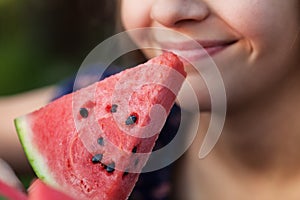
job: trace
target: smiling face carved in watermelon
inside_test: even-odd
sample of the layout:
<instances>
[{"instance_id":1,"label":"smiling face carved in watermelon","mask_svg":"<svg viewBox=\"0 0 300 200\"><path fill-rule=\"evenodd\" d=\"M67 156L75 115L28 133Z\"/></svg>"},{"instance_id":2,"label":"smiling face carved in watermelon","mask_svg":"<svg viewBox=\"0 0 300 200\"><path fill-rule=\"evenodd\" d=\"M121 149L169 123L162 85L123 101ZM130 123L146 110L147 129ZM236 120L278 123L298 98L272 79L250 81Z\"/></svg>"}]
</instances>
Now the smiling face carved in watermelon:
<instances>
[{"instance_id":1,"label":"smiling face carved in watermelon","mask_svg":"<svg viewBox=\"0 0 300 200\"><path fill-rule=\"evenodd\" d=\"M121 199L127 199L135 184L141 171L151 152L160 131L173 104L186 75L181 62L175 54L165 53L160 56L152 59L146 63L119 73L71 94L65 96L34 112L15 120L18 134L30 162L38 176L49 184L63 191L77 199Z\"/></svg>"}]
</instances>

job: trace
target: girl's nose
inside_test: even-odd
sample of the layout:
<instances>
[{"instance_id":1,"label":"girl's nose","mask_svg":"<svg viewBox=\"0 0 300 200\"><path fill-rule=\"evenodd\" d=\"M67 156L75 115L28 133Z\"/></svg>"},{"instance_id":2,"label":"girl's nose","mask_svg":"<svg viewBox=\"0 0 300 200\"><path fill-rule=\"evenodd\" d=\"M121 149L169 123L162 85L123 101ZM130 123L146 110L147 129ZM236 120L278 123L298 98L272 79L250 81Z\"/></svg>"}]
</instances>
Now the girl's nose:
<instances>
[{"instance_id":1,"label":"girl's nose","mask_svg":"<svg viewBox=\"0 0 300 200\"><path fill-rule=\"evenodd\" d=\"M194 21L201 21L205 19L210 14L209 9L207 5L201 0L154 0L154 2L151 9L151 18L164 26L170 27L179 25L185 22Z\"/></svg>"}]
</instances>

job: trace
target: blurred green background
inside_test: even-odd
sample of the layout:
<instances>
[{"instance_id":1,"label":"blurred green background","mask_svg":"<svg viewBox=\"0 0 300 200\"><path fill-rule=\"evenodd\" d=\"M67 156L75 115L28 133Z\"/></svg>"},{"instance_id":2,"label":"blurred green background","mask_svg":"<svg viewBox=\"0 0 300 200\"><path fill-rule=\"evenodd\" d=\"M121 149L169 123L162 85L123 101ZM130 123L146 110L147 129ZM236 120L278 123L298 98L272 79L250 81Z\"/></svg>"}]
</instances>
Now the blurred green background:
<instances>
[{"instance_id":1,"label":"blurred green background","mask_svg":"<svg viewBox=\"0 0 300 200\"><path fill-rule=\"evenodd\" d=\"M13 94L48 85L56 84L68 77L75 75L85 57L94 47L114 33L115 29L114 22L115 20L116 0L13 0L0 0L0 96L4 96ZM32 173L26 174L17 174L27 188L33 177Z\"/></svg>"},{"instance_id":2,"label":"blurred green background","mask_svg":"<svg viewBox=\"0 0 300 200\"><path fill-rule=\"evenodd\" d=\"M54 84L67 77L75 74L86 55L99 43L113 34L115 28L114 24L116 4L114 0L42 0L0 0L0 95L8 95L47 85Z\"/></svg>"}]
</instances>

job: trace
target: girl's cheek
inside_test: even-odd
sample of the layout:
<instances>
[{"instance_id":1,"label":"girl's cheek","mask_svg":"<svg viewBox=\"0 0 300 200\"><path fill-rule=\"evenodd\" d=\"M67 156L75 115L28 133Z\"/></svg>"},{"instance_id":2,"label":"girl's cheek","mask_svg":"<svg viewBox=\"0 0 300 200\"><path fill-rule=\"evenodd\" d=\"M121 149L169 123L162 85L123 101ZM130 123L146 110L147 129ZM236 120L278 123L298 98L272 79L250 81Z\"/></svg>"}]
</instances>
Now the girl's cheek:
<instances>
[{"instance_id":1,"label":"girl's cheek","mask_svg":"<svg viewBox=\"0 0 300 200\"><path fill-rule=\"evenodd\" d=\"M151 8L152 0L141 1L139 0L122 0L121 7L121 18L123 25L126 30L137 28L147 27L151 25L150 12Z\"/></svg>"},{"instance_id":2,"label":"girl's cheek","mask_svg":"<svg viewBox=\"0 0 300 200\"><path fill-rule=\"evenodd\" d=\"M264 31L268 30L270 26L275 26L271 23L273 18L271 9L268 9L266 4L268 0L264 1L258 0L245 0L241 1L235 0L228 0L225 2L218 1L214 6L215 13L223 20L236 32L243 36L247 37L256 37L254 36L262 35Z\"/></svg>"},{"instance_id":3,"label":"girl's cheek","mask_svg":"<svg viewBox=\"0 0 300 200\"><path fill-rule=\"evenodd\" d=\"M241 1L237 0L233 0L221 1L217 0L211 2L217 2L212 6L217 14L231 29L239 34L243 38L250 42L254 50L258 50L269 47L276 44L278 42L278 38L293 36L295 34L295 30L288 30L291 28L299 27L299 16L299 10L296 9L300 1L296 0L283 1L265 0L245 0Z\"/></svg>"}]
</instances>

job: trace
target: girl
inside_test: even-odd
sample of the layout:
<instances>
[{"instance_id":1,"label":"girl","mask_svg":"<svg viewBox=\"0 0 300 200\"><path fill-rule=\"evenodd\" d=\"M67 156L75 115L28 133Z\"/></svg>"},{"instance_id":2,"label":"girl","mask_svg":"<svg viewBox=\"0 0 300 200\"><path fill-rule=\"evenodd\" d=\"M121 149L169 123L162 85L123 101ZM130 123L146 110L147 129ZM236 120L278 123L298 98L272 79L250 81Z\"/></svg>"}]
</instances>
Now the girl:
<instances>
[{"instance_id":1,"label":"girl","mask_svg":"<svg viewBox=\"0 0 300 200\"><path fill-rule=\"evenodd\" d=\"M201 115L201 126L198 132L197 137L182 159L172 165L177 167L175 172L169 168L156 172L163 180L154 182L160 188L149 188L147 184L147 174L143 174L131 199L189 199L193 200L244 199L300 199L300 152L298 143L300 139L298 119L300 115L300 62L298 57L300 50L299 30L300 26L300 2L296 0L283 1L265 0L230 0L226 1L218 0L151 0L147 1L133 0L122 0L121 4L120 15L123 26L126 30L138 28L157 27L187 35L203 46L218 67L223 79L226 91L227 103L227 110L226 121L220 139L209 155L199 160L198 153L206 131L211 113L209 96L203 83L193 81L193 67L186 63L187 78L192 83L197 95L200 108L206 112ZM143 39L148 43L164 49L170 48L200 63L204 63L208 57L194 56L195 49L189 49L189 41L184 41L177 39L176 35L152 35ZM155 56L155 51L142 50L148 58ZM172 183L168 182L170 172L173 172ZM181 105L182 110L188 110L188 105ZM139 40L132 38L139 46ZM180 94L185 95L184 91Z\"/></svg>"},{"instance_id":2,"label":"girl","mask_svg":"<svg viewBox=\"0 0 300 200\"><path fill-rule=\"evenodd\" d=\"M201 84L195 85L200 108L208 111L202 115L203 120L197 138L189 149L177 172L174 183L173 196L182 199L300 199L300 173L300 149L298 144L300 140L300 125L298 121L300 114L300 62L299 58L300 48L299 30L300 26L300 4L298 0L283 1L265 0L261 1L246 0L242 1L234 0L225 1L219 0L153 0L141 2L137 0L122 0L121 15L123 25L126 30L149 27L160 27L187 35L203 46L217 65L225 84L227 100L227 113L225 125L220 139L211 153L203 159L198 159L198 153L209 117L210 113L209 95L205 93L205 85ZM188 42L180 40L173 35L152 35L143 39L149 44L165 49L169 47L193 59L194 49L188 47ZM147 57L152 57L155 52L143 51ZM205 58L199 56L195 61L205 63ZM193 73L188 73L188 80L193 80ZM190 72L190 65L185 68ZM218 49L217 53L211 49Z\"/></svg>"}]
</instances>

